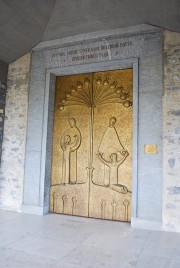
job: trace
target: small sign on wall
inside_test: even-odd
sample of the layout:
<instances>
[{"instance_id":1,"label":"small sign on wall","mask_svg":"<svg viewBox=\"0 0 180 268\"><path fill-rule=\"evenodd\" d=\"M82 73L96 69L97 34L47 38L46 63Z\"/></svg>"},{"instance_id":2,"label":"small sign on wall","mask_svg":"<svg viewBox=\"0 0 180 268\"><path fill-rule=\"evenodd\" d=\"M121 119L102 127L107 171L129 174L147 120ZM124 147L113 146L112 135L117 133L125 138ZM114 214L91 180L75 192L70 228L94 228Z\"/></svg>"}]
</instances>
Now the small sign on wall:
<instances>
[{"instance_id":1,"label":"small sign on wall","mask_svg":"<svg viewBox=\"0 0 180 268\"><path fill-rule=\"evenodd\" d=\"M157 145L153 144L148 144L150 145L144 145L144 153L147 154L157 154L158 152Z\"/></svg>"}]
</instances>

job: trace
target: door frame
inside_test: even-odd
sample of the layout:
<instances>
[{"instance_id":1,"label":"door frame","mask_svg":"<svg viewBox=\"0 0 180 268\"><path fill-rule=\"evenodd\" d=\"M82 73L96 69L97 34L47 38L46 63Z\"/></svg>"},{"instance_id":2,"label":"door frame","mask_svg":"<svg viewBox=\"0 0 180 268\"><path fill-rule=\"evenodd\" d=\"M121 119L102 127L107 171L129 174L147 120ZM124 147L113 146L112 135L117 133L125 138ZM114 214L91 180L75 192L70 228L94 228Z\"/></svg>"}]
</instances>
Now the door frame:
<instances>
[{"instance_id":1,"label":"door frame","mask_svg":"<svg viewBox=\"0 0 180 268\"><path fill-rule=\"evenodd\" d=\"M128 59L118 60L101 62L88 64L77 65L64 67L54 68L50 68L46 70L46 82L44 100L43 126L42 145L41 161L40 186L39 190L40 196L40 203L43 203L45 193L48 199L49 198L51 172L52 154L53 128L54 106L55 89L56 77L61 76L77 74L82 74L94 72L108 71L121 69L125 69L132 68L133 70L133 146L132 169L132 213L131 218L136 218L138 214L138 112L139 108L138 99L139 101L138 92L138 85L139 67L138 58L130 58ZM49 206L45 209L49 212Z\"/></svg>"}]
</instances>

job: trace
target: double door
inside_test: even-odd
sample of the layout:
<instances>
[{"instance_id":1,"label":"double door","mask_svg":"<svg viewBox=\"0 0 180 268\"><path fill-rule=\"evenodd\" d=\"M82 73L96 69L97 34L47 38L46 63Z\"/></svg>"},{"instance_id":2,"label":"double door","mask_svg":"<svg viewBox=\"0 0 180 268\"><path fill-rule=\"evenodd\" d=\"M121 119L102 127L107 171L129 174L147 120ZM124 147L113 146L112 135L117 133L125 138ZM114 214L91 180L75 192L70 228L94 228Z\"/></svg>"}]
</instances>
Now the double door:
<instances>
[{"instance_id":1,"label":"double door","mask_svg":"<svg viewBox=\"0 0 180 268\"><path fill-rule=\"evenodd\" d=\"M130 221L131 215L132 173L132 91L133 72L131 68L125 70L121 70L57 77L56 86L54 117L53 147L52 162L52 171L50 197L50 211L57 213L122 221Z\"/></svg>"}]
</instances>

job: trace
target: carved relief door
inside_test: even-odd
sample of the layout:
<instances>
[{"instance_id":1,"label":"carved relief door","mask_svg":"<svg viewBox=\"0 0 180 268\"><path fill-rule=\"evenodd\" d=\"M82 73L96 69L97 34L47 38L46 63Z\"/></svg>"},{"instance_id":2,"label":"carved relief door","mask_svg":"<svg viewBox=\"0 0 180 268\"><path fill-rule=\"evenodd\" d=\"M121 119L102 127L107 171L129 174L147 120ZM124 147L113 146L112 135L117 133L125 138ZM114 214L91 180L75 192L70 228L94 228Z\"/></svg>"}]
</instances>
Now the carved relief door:
<instances>
[{"instance_id":1,"label":"carved relief door","mask_svg":"<svg viewBox=\"0 0 180 268\"><path fill-rule=\"evenodd\" d=\"M125 70L121 70L57 77L56 86L54 122L51 187L50 196L50 210L56 213L123 221L130 221L131 215L132 173L132 114L133 72L131 68Z\"/></svg>"}]
</instances>

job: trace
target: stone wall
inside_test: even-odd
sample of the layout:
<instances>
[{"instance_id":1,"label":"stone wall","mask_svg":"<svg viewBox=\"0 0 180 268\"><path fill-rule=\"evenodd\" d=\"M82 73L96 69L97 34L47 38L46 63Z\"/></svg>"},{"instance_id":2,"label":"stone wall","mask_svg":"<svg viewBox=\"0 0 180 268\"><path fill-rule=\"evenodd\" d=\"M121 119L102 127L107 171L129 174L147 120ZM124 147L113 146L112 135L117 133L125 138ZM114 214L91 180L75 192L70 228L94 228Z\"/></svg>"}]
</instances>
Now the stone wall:
<instances>
[{"instance_id":1,"label":"stone wall","mask_svg":"<svg viewBox=\"0 0 180 268\"><path fill-rule=\"evenodd\" d=\"M27 112L28 100L28 96L30 65L31 54L27 54L10 65L9 64L8 77L6 103L5 114L4 133L2 153L2 161L0 175L0 208L15 210L19 210L22 203L23 184L24 172L25 147L26 139Z\"/></svg>"},{"instance_id":2,"label":"stone wall","mask_svg":"<svg viewBox=\"0 0 180 268\"><path fill-rule=\"evenodd\" d=\"M164 107L164 148L163 146L164 154L164 179L163 202L163 228L164 230L180 232L180 33L165 31L164 38L164 101L163 99Z\"/></svg>"}]
</instances>

